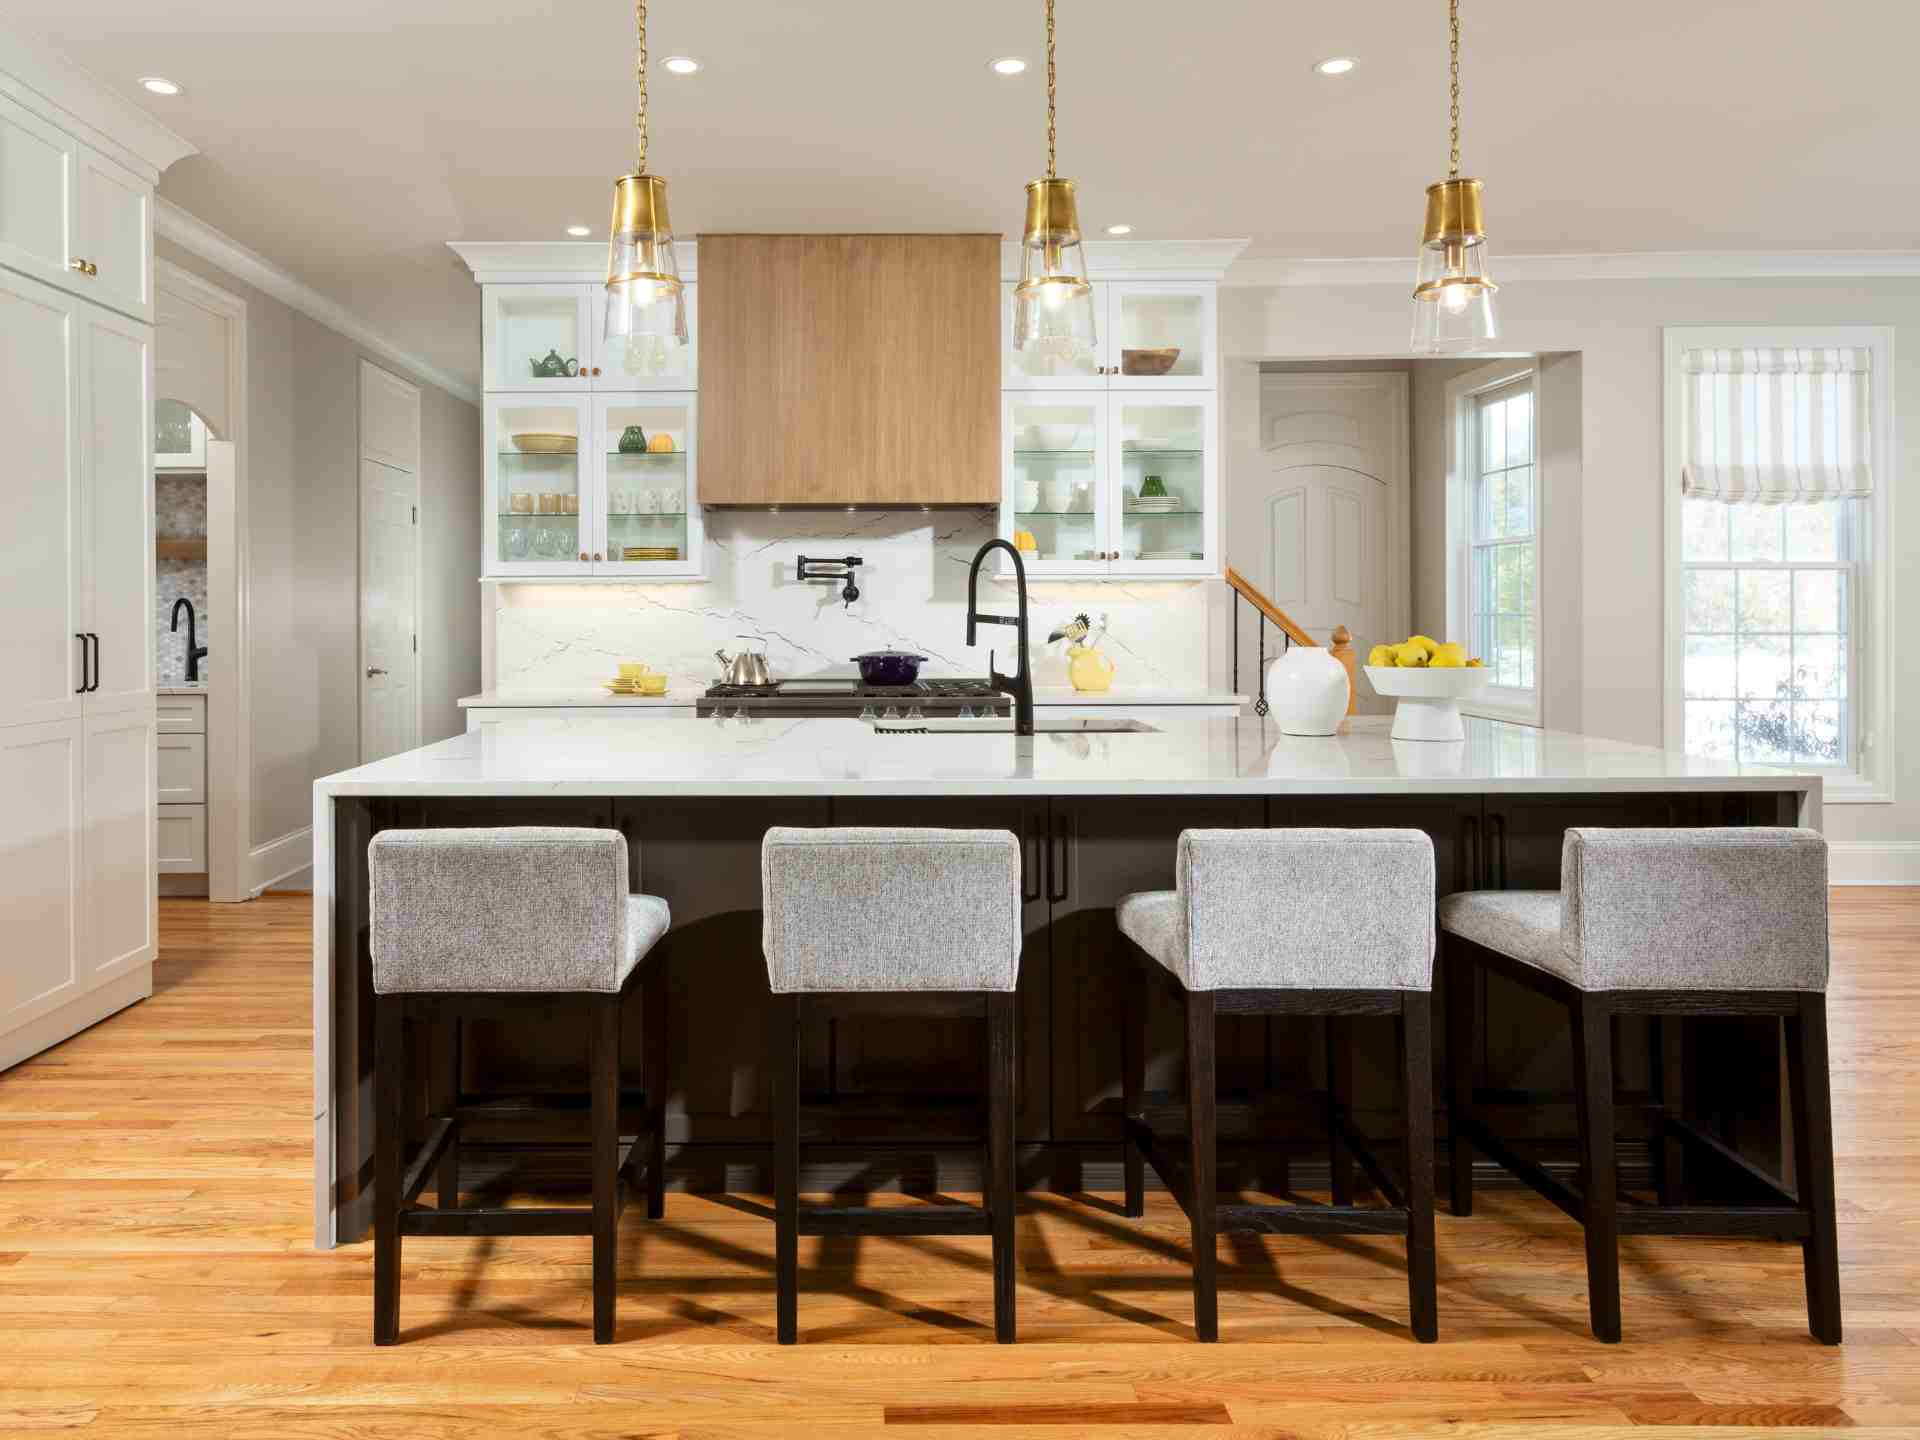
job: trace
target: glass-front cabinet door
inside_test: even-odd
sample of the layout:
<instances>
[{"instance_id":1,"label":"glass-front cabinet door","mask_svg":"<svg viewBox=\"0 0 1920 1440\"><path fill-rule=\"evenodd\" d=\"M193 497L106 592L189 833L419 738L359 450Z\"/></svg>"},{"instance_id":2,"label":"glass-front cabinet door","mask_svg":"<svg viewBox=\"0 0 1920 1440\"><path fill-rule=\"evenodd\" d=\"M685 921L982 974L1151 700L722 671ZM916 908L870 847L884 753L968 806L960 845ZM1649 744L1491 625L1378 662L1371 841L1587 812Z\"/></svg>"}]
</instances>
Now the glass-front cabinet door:
<instances>
[{"instance_id":1,"label":"glass-front cabinet door","mask_svg":"<svg viewBox=\"0 0 1920 1440\"><path fill-rule=\"evenodd\" d=\"M483 286L483 354L487 368L485 389L492 391L585 391L590 388L593 342L591 295L596 287L576 284L516 284Z\"/></svg>"},{"instance_id":2,"label":"glass-front cabinet door","mask_svg":"<svg viewBox=\"0 0 1920 1440\"><path fill-rule=\"evenodd\" d=\"M1017 546L1029 571L1054 574L1104 574L1108 568L1109 496L1106 396L1097 394L1047 396L1008 394L1003 397L1002 443L1004 454L1003 534Z\"/></svg>"},{"instance_id":3,"label":"glass-front cabinet door","mask_svg":"<svg viewBox=\"0 0 1920 1440\"><path fill-rule=\"evenodd\" d=\"M1217 404L1214 393L1161 392L1156 394L1116 395L1110 399L1110 430L1115 442L1110 454L1110 484L1116 498L1112 536L1113 570L1144 574L1211 574L1217 552L1218 504Z\"/></svg>"},{"instance_id":4,"label":"glass-front cabinet door","mask_svg":"<svg viewBox=\"0 0 1920 1440\"><path fill-rule=\"evenodd\" d=\"M1217 321L1216 286L1171 282L1113 282L1102 286L1106 297L1102 345L1108 385L1117 389L1214 389L1217 385L1214 357Z\"/></svg>"},{"instance_id":5,"label":"glass-front cabinet door","mask_svg":"<svg viewBox=\"0 0 1920 1440\"><path fill-rule=\"evenodd\" d=\"M591 548L595 573L642 577L691 576L701 573L703 535L696 480L697 412L693 393L640 397L596 396L593 403L593 433L600 479L594 510L599 521Z\"/></svg>"},{"instance_id":6,"label":"glass-front cabinet door","mask_svg":"<svg viewBox=\"0 0 1920 1440\"><path fill-rule=\"evenodd\" d=\"M607 294L603 285L590 286L593 361L590 387L597 392L684 391L697 389L697 339L698 335L697 284L690 282L684 286L689 341L684 347L658 339L609 342L603 338Z\"/></svg>"},{"instance_id":7,"label":"glass-front cabinet door","mask_svg":"<svg viewBox=\"0 0 1920 1440\"><path fill-rule=\"evenodd\" d=\"M1054 348L1019 350L1013 344L1014 285L1002 284L1002 337L1003 353L1002 384L1004 389L1102 389L1106 386L1104 343L1092 350L1076 351ZM1097 283L1093 287L1098 306L1104 287Z\"/></svg>"},{"instance_id":8,"label":"glass-front cabinet door","mask_svg":"<svg viewBox=\"0 0 1920 1440\"><path fill-rule=\"evenodd\" d=\"M488 396L485 439L489 502L486 507L486 572L490 577L577 576L593 573L590 539L596 534L590 422L591 399L585 396Z\"/></svg>"}]
</instances>

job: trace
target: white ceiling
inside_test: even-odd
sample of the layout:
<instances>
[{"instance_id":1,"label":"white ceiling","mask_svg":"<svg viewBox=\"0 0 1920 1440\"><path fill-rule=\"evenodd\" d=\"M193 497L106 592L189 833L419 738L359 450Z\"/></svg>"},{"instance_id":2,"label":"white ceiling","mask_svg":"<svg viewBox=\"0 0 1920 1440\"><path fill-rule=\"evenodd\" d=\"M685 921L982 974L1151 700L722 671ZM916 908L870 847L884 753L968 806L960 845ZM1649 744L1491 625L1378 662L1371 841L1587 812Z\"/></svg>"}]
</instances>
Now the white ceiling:
<instances>
[{"instance_id":1,"label":"white ceiling","mask_svg":"<svg viewBox=\"0 0 1920 1440\"><path fill-rule=\"evenodd\" d=\"M7 19L123 90L202 150L164 176L162 194L289 269L415 353L459 377L478 373L476 294L446 239L559 239L569 221L604 229L611 179L631 165L632 12L618 0L7 0ZM1920 46L1920 6L1883 0L1608 0L1464 0L1464 169L1485 179L1494 254L1677 250L1907 250L1920 230L1912 152L1920 121L1911 57ZM1080 181L1085 224L1134 223L1138 239L1251 237L1250 256L1390 256L1410 252L1421 216L1421 189L1445 169L1445 7L1441 0L1353 0L1307 5L1258 0L1060 0L1060 172ZM677 230L1018 230L1023 185L1044 164L1041 0L651 0L653 168L670 179ZM1316 76L1311 62L1336 53L1359 57L1359 69L1339 81ZM1037 62L1013 81L989 73L987 60L1011 52ZM162 101L133 83L157 72L185 85L184 96ZM707 67L688 80L664 74L657 60L681 52Z\"/></svg>"}]
</instances>

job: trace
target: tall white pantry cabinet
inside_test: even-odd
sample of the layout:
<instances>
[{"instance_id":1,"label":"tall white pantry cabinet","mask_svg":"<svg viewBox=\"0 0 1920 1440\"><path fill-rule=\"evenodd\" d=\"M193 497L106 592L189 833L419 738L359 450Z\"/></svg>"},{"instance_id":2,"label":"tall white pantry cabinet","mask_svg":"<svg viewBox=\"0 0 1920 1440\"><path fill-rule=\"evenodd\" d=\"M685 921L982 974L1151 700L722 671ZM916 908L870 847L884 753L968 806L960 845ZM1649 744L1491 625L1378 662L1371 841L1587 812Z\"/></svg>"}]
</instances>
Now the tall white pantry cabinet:
<instances>
[{"instance_id":1,"label":"tall white pantry cabinet","mask_svg":"<svg viewBox=\"0 0 1920 1440\"><path fill-rule=\"evenodd\" d=\"M157 922L155 762L152 205L159 169L190 149L121 100L92 90L49 57L31 55L0 32L0 426L7 462L0 472L5 517L0 529L0 925L0 1069L10 1066L151 993ZM102 126L118 118L127 122L124 141Z\"/></svg>"}]
</instances>

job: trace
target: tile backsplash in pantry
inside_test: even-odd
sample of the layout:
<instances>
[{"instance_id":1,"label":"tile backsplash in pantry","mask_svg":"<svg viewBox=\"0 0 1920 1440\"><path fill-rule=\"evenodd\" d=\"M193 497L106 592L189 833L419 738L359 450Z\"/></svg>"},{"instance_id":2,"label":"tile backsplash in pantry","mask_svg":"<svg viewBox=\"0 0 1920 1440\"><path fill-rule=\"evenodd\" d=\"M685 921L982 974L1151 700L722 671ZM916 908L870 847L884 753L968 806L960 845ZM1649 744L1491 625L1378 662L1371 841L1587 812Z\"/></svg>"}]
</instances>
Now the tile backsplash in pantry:
<instances>
[{"instance_id":1,"label":"tile backsplash in pantry","mask_svg":"<svg viewBox=\"0 0 1920 1440\"><path fill-rule=\"evenodd\" d=\"M714 649L737 650L741 633L764 636L776 679L835 669L851 673L850 656L888 647L926 654L928 676L985 674L991 648L1002 671L1014 669L1012 630L984 627L975 650L964 645L968 565L979 546L994 535L996 511L981 509L933 511L712 511L707 518L706 583L618 585L494 585L494 688L501 691L573 689L600 684L621 660L641 660L667 673L675 686L703 686L718 677ZM1043 644L1049 632L1082 611L1108 614L1112 628L1105 647L1117 663L1116 686L1201 690L1207 682L1207 586L1199 581L1107 582L1030 581L1030 608L1036 685L1066 685L1065 658ZM795 561L803 553L814 559L860 554L860 599L845 607L837 584L797 582ZM991 580L992 561L980 577L980 606L1010 614L1016 601L1013 585Z\"/></svg>"},{"instance_id":2,"label":"tile backsplash in pantry","mask_svg":"<svg viewBox=\"0 0 1920 1440\"><path fill-rule=\"evenodd\" d=\"M194 606L198 644L208 645L207 564L205 558L189 559L163 556L156 563L155 612L157 676L160 686L185 684L187 632L184 620L177 634L170 629L174 601L184 596ZM205 538L207 531L207 498L205 478L197 474L179 475L162 472L155 477L156 536L168 538ZM205 681L210 656L201 661L200 678Z\"/></svg>"}]
</instances>

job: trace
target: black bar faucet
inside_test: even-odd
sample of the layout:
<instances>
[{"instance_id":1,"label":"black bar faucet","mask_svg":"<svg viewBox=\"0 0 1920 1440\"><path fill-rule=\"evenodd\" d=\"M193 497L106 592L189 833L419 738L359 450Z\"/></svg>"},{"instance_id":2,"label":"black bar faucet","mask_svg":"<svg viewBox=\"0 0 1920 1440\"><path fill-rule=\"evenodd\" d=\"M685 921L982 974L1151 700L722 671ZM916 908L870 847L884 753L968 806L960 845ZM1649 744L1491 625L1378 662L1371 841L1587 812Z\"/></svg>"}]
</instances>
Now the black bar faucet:
<instances>
[{"instance_id":1,"label":"black bar faucet","mask_svg":"<svg viewBox=\"0 0 1920 1440\"><path fill-rule=\"evenodd\" d=\"M188 630L185 679L188 683L197 683L199 679L199 661L208 655L208 647L197 644L195 614L191 601L183 596L176 599L172 610L170 630L178 632L181 609L185 608Z\"/></svg>"},{"instance_id":2,"label":"black bar faucet","mask_svg":"<svg viewBox=\"0 0 1920 1440\"><path fill-rule=\"evenodd\" d=\"M967 645L976 645L976 625L982 623L1016 626L1018 635L1018 669L1012 677L1004 676L994 670L990 651L989 682L994 688L1010 695L1015 703L1015 734L1032 737L1035 733L1033 690L1029 662L1029 628L1028 593L1023 559L1018 549L1004 538L995 538L982 545L971 562L968 591ZM1018 592L1018 611L1016 616L980 613L977 607L977 584L982 564L994 549L1004 549L1013 559Z\"/></svg>"}]
</instances>

